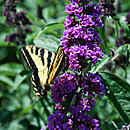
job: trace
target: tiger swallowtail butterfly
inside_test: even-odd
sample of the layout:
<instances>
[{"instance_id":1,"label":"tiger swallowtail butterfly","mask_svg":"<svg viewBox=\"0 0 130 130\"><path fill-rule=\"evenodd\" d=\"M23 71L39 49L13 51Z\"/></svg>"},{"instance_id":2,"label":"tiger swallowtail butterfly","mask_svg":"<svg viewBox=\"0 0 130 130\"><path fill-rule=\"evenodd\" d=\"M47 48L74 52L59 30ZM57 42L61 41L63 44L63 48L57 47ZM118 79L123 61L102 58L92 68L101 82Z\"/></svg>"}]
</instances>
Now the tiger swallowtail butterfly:
<instances>
[{"instance_id":1,"label":"tiger swallowtail butterfly","mask_svg":"<svg viewBox=\"0 0 130 130\"><path fill-rule=\"evenodd\" d=\"M50 51L46 49L38 47L34 45L28 45L21 48L20 47L20 52L24 58L28 66L32 72L32 85L35 87L33 88L36 96L40 97L47 94L47 90L48 91L50 90L50 86L52 86L52 82L60 71L62 67L64 60L64 52L63 47L60 46L57 50L56 53Z\"/></svg>"}]
</instances>

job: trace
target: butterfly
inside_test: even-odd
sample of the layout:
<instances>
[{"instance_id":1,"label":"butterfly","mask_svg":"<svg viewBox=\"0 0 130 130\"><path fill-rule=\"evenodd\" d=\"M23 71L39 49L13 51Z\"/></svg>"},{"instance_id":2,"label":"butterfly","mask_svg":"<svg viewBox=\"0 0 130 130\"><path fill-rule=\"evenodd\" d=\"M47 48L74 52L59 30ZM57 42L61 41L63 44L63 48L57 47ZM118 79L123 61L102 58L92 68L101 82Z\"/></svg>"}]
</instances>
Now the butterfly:
<instances>
[{"instance_id":1,"label":"butterfly","mask_svg":"<svg viewBox=\"0 0 130 130\"><path fill-rule=\"evenodd\" d=\"M36 96L41 97L44 95L47 95L47 91L51 90L50 89L50 86L52 86L52 83L55 78L60 71L63 65L64 59L64 52L63 47L59 46L59 47L56 52L56 53L50 51L46 49L38 47L34 45L27 45L21 48L20 47L20 52L25 60L28 66L32 72L32 85L34 86L33 90L34 90Z\"/></svg>"}]
</instances>

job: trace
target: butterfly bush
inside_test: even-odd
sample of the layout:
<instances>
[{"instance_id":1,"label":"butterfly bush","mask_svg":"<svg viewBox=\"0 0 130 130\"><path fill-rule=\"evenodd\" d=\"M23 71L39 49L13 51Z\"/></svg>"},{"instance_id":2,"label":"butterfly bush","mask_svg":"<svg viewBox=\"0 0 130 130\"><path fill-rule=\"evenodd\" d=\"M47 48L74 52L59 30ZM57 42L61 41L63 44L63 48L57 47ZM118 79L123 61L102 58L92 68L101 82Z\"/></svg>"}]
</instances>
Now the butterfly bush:
<instances>
[{"instance_id":1,"label":"butterfly bush","mask_svg":"<svg viewBox=\"0 0 130 130\"><path fill-rule=\"evenodd\" d=\"M12 27L13 26L16 31L11 34L7 35L6 34L5 41L8 41L8 43L13 43L20 44L25 43L26 35L30 33L32 33L32 29L28 26L32 24L32 21L27 18L26 16L27 12L23 10L22 10L18 12L16 9L17 5L21 3L20 2L19 0L5 0L5 7L3 11L2 16L6 17L5 24L9 26L10 27Z\"/></svg>"},{"instance_id":2,"label":"butterfly bush","mask_svg":"<svg viewBox=\"0 0 130 130\"><path fill-rule=\"evenodd\" d=\"M116 62L113 62L109 63L106 67L108 70L112 72L115 71L115 67L112 67L115 65L120 67L125 70L126 70L126 66L127 68L130 63L130 62L129 60L127 64L127 56L123 54L119 54L121 55L114 60ZM117 48L126 44L130 44L130 39L127 35L125 31L121 28L120 31L120 35L116 41L115 42L115 47L117 47ZM129 29L130 29L130 25L129 27L130 23L130 11L129 11L125 18L125 21ZM114 55L114 52L113 53Z\"/></svg>"},{"instance_id":3,"label":"butterfly bush","mask_svg":"<svg viewBox=\"0 0 130 130\"><path fill-rule=\"evenodd\" d=\"M97 27L102 29L103 25L102 21L99 16L102 15L101 9L99 7L96 3L88 4L90 0L82 1L84 0L68 0L71 2L66 6L65 13L70 14L66 18L64 25L65 25L65 29L63 37L61 39L61 45L63 46L67 61L67 67L69 71L65 71L63 74L56 78L51 90L51 97L54 103L58 103L55 108L56 110L53 114L48 117L47 121L49 121L47 128L49 130L100 130L99 125L99 121L96 119L92 119L88 113L95 104L95 97L100 96L98 97L103 97L105 91L101 79L98 75L87 72L88 73L83 73L84 68L91 64L95 65L102 57L103 59L103 54L99 46L102 42L102 41L97 31Z\"/></svg>"}]
</instances>

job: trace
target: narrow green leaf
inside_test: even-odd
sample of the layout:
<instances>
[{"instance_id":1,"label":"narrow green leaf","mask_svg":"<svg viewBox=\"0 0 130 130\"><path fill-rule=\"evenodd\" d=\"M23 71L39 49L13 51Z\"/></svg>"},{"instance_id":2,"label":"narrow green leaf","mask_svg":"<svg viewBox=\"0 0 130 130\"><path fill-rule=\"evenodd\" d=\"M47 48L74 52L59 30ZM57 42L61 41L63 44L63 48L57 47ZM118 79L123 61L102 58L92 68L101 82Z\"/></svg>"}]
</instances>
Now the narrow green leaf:
<instances>
[{"instance_id":1,"label":"narrow green leaf","mask_svg":"<svg viewBox=\"0 0 130 130\"><path fill-rule=\"evenodd\" d=\"M25 108L17 114L18 116L19 117L20 117L29 112L31 112L29 111L33 109L33 106L31 105Z\"/></svg>"},{"instance_id":2,"label":"narrow green leaf","mask_svg":"<svg viewBox=\"0 0 130 130\"><path fill-rule=\"evenodd\" d=\"M129 34L130 36L130 30L127 24L116 18L112 18L114 19L116 23L118 23L120 27L124 30L128 37L130 37Z\"/></svg>"},{"instance_id":3,"label":"narrow green leaf","mask_svg":"<svg viewBox=\"0 0 130 130\"><path fill-rule=\"evenodd\" d=\"M102 20L104 24L103 28L98 28L99 33L102 40L102 44L103 44L106 52L108 53L109 52L106 40L105 26L105 18L102 18Z\"/></svg>"},{"instance_id":4,"label":"narrow green leaf","mask_svg":"<svg viewBox=\"0 0 130 130\"><path fill-rule=\"evenodd\" d=\"M115 51L115 55L111 58L111 61L115 60L115 59L125 52L129 50L129 44L126 44L121 46Z\"/></svg>"},{"instance_id":5,"label":"narrow green leaf","mask_svg":"<svg viewBox=\"0 0 130 130\"><path fill-rule=\"evenodd\" d=\"M114 128L118 129L118 128L115 122L111 120L112 124L113 124Z\"/></svg>"},{"instance_id":6,"label":"narrow green leaf","mask_svg":"<svg viewBox=\"0 0 130 130\"><path fill-rule=\"evenodd\" d=\"M130 45L126 44L121 46L115 51L115 55L113 57L109 57L106 55L104 55L104 58L99 60L101 61L97 63L93 66L92 65L92 69L89 71L92 73L96 73L100 70L107 64L113 61L117 58L122 54L126 52L126 51L129 52L129 46ZM129 58L129 56L126 57ZM129 55L128 53L127 55Z\"/></svg>"},{"instance_id":7,"label":"narrow green leaf","mask_svg":"<svg viewBox=\"0 0 130 130\"><path fill-rule=\"evenodd\" d=\"M130 118L130 108L129 104L130 100L130 85L126 82L121 79L117 76L111 73L107 72L102 72L98 74L101 76L103 83L105 86L106 90L106 94L110 100L113 104L114 109L118 112L120 116L125 122L129 122Z\"/></svg>"},{"instance_id":8,"label":"narrow green leaf","mask_svg":"<svg viewBox=\"0 0 130 130\"><path fill-rule=\"evenodd\" d=\"M118 41L119 35L119 25L116 21L115 23L116 27L116 38Z\"/></svg>"},{"instance_id":9,"label":"narrow green leaf","mask_svg":"<svg viewBox=\"0 0 130 130\"><path fill-rule=\"evenodd\" d=\"M6 76L0 75L0 82L2 82L12 87L14 87L14 84L12 80L10 80L12 79Z\"/></svg>"}]
</instances>

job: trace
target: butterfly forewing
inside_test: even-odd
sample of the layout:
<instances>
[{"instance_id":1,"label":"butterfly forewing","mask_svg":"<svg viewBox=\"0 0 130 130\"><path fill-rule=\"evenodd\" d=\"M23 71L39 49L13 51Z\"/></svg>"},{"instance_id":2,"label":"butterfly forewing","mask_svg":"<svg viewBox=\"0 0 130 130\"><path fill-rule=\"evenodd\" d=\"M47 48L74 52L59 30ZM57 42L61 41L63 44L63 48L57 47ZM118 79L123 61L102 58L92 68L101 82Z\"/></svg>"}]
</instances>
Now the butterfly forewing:
<instances>
[{"instance_id":1,"label":"butterfly forewing","mask_svg":"<svg viewBox=\"0 0 130 130\"><path fill-rule=\"evenodd\" d=\"M46 68L48 68L48 72L49 70L51 65L54 59L55 53L52 52L42 48L36 46L30 45L26 45L28 46L25 46L21 48L20 47L20 51L24 58L27 63L27 64L32 71L35 72L41 71L45 69Z\"/></svg>"},{"instance_id":2,"label":"butterfly forewing","mask_svg":"<svg viewBox=\"0 0 130 130\"><path fill-rule=\"evenodd\" d=\"M54 79L60 71L62 67L64 60L64 52L63 47L60 46L57 51L54 58L53 62L48 75L47 83L50 85Z\"/></svg>"},{"instance_id":3,"label":"butterfly forewing","mask_svg":"<svg viewBox=\"0 0 130 130\"><path fill-rule=\"evenodd\" d=\"M28 45L21 48L20 47L20 51L24 58L28 66L32 71L32 83L34 87L34 91L36 96L42 96L46 94L46 90L47 92L49 89L49 87L52 81L60 70L61 70L61 66L64 58L64 52L62 47L59 47L56 53L54 53L46 49L41 48L36 46L30 45Z\"/></svg>"}]
</instances>

